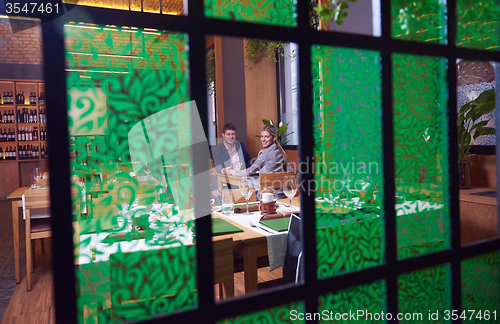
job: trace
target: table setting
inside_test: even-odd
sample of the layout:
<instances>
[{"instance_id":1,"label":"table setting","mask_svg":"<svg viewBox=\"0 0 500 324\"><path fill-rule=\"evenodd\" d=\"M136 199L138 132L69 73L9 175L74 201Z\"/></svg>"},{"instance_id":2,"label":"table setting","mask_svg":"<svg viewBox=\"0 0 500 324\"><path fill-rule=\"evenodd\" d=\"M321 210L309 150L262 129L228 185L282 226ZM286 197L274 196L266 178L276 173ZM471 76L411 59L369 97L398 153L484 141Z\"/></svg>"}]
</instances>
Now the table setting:
<instances>
[{"instance_id":1,"label":"table setting","mask_svg":"<svg viewBox=\"0 0 500 324\"><path fill-rule=\"evenodd\" d=\"M258 201L250 203L249 198L254 192L252 180L248 178L242 178L240 182L240 189L242 196L248 201L244 204L234 204L234 192L229 189L225 189L220 192L215 193L212 206L213 212L223 219L229 220L243 228L246 228L265 236L267 243L267 247L270 266L270 271L283 266L287 243L287 233L291 214L300 214L300 207L291 205L291 198L296 194L296 186L293 190L287 191L285 185L285 195L288 191L290 205L282 202L278 202L278 196L275 190L269 187L263 188L256 195ZM214 203L220 196L220 206Z\"/></svg>"}]
</instances>

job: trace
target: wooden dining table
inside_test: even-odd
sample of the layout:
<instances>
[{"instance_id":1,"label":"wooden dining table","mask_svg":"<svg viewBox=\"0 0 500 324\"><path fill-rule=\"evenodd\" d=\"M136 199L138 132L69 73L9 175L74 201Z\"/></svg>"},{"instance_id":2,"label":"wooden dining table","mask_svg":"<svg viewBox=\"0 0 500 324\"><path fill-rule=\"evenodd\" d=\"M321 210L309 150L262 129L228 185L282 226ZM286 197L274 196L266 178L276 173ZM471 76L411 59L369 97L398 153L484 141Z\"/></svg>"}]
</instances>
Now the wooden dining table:
<instances>
[{"instance_id":1,"label":"wooden dining table","mask_svg":"<svg viewBox=\"0 0 500 324\"><path fill-rule=\"evenodd\" d=\"M12 207L13 234L14 253L15 265L15 269L16 283L20 283L21 278L20 271L20 234L19 230L20 226L20 221L22 213L23 212L19 213L19 208L22 208L22 197L26 190L30 189L30 187L20 187L8 196L7 199L11 201Z\"/></svg>"},{"instance_id":2,"label":"wooden dining table","mask_svg":"<svg viewBox=\"0 0 500 324\"><path fill-rule=\"evenodd\" d=\"M268 255L267 240L266 236L251 229L243 226L235 222L228 218L224 218L224 220L242 229L244 231L238 233L222 235L216 237L222 239L230 236L233 240L234 251L241 255L243 259L244 276L245 284L245 291L246 293L258 290L258 258L263 257ZM292 205L296 206L300 206L300 198L295 196L292 200ZM289 203L288 199L277 200L283 203ZM222 217L218 214L212 214L212 217Z\"/></svg>"}]
</instances>

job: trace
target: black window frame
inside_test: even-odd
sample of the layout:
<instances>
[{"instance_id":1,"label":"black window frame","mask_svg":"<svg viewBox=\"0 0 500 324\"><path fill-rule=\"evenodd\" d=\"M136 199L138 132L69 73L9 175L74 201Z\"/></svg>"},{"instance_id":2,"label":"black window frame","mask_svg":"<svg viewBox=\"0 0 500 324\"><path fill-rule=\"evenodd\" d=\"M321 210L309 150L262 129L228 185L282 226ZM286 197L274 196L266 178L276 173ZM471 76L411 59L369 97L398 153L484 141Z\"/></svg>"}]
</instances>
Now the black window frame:
<instances>
[{"instance_id":1,"label":"black window frame","mask_svg":"<svg viewBox=\"0 0 500 324\"><path fill-rule=\"evenodd\" d=\"M305 282L280 289L253 293L215 303L213 289L213 270L211 228L210 216L196 219L197 276L199 300L197 309L148 320L147 323L189 323L193 322L214 323L220 320L296 301L304 301L306 312L313 313L318 310L318 296L382 279L386 281L387 312L398 313L397 280L400 274L450 262L452 274L452 308L461 311L461 260L500 250L500 238L461 247L460 238L457 138L456 83L456 59L499 61L498 52L463 48L455 46L456 0L447 0L447 44L421 43L391 39L390 0L381 0L382 36L376 37L334 32L314 31L309 26L309 0L297 0L298 26L294 28L204 18L203 1L189 0L187 16L175 16L101 8L78 6L59 18L42 24L44 67L48 121L48 142L51 152L49 160L53 238L53 261L56 319L57 323L77 323L77 317L71 210L70 177L63 26L65 22L83 20L101 25L130 26L184 32L189 35L189 65L191 98L195 100L203 123L207 123L207 113L205 63L205 35L214 35L277 40L297 43L299 48L299 161L312 161L314 148L312 104L311 45L327 45L380 51L382 60L383 148L386 226L386 244L385 263L379 266L322 280L317 280L316 241L316 227L314 213L314 196L301 195L304 246ZM402 260L397 259L394 174L392 53L440 56L448 59L447 81L448 85L449 147L451 242L451 249ZM315 175L310 172L301 175L303 181L312 181ZM195 195L200 188L195 185Z\"/></svg>"}]
</instances>

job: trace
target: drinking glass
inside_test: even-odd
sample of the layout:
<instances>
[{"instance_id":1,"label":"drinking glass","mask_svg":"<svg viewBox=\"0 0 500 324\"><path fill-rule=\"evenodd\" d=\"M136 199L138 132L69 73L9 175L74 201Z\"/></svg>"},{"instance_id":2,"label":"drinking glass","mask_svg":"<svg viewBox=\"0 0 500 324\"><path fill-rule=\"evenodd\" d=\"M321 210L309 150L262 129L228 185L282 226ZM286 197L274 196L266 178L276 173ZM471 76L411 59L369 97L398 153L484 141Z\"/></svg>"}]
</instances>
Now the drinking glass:
<instances>
[{"instance_id":1,"label":"drinking glass","mask_svg":"<svg viewBox=\"0 0 500 324\"><path fill-rule=\"evenodd\" d=\"M147 177L147 179L149 179L149 175L151 171L150 170L148 164L146 163L143 168L143 170Z\"/></svg>"},{"instance_id":2,"label":"drinking glass","mask_svg":"<svg viewBox=\"0 0 500 324\"><path fill-rule=\"evenodd\" d=\"M38 181L41 179L42 175L40 171L40 168L34 168L33 173L33 178L35 179L36 183L36 189L39 189Z\"/></svg>"},{"instance_id":3,"label":"drinking glass","mask_svg":"<svg viewBox=\"0 0 500 324\"><path fill-rule=\"evenodd\" d=\"M246 200L246 204L247 210L243 215L251 215L248 208L249 208L249 199L253 193L254 192L253 179L248 177L242 177L240 180L240 191L242 195Z\"/></svg>"},{"instance_id":4,"label":"drinking glass","mask_svg":"<svg viewBox=\"0 0 500 324\"><path fill-rule=\"evenodd\" d=\"M284 183L283 190L285 194L288 198L290 203L287 207L290 207L292 203L292 199L295 195L297 191L297 184L295 176L286 176L284 179Z\"/></svg>"},{"instance_id":5,"label":"drinking glass","mask_svg":"<svg viewBox=\"0 0 500 324\"><path fill-rule=\"evenodd\" d=\"M223 215L230 215L233 213L234 207L234 202L232 193L230 189L223 189L222 192L222 211Z\"/></svg>"},{"instance_id":6,"label":"drinking glass","mask_svg":"<svg viewBox=\"0 0 500 324\"><path fill-rule=\"evenodd\" d=\"M159 220L168 206L167 193L165 188L159 188L157 191L158 196L157 198L158 202L157 204L153 203L152 205L153 209L155 215L158 216L158 220Z\"/></svg>"}]
</instances>

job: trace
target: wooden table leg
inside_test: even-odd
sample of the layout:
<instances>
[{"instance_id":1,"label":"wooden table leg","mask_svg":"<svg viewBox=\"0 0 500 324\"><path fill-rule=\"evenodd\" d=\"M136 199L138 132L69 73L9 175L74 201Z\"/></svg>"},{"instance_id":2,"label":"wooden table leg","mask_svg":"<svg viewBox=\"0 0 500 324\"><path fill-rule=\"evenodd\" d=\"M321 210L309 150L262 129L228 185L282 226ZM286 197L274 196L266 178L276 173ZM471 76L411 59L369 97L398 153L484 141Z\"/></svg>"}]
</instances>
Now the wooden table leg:
<instances>
[{"instance_id":1,"label":"wooden table leg","mask_svg":"<svg viewBox=\"0 0 500 324\"><path fill-rule=\"evenodd\" d=\"M13 233L14 251L15 265L15 269L16 283L20 283L21 276L20 275L20 262L19 243L20 241L19 224L20 226L18 209L19 207L19 202L19 200L12 201L12 207L13 229Z\"/></svg>"},{"instance_id":2,"label":"wooden table leg","mask_svg":"<svg viewBox=\"0 0 500 324\"><path fill-rule=\"evenodd\" d=\"M245 292L247 293L253 291L257 291L258 287L257 261L257 254L255 250L252 246L246 246L243 250L244 273L245 281Z\"/></svg>"}]
</instances>

